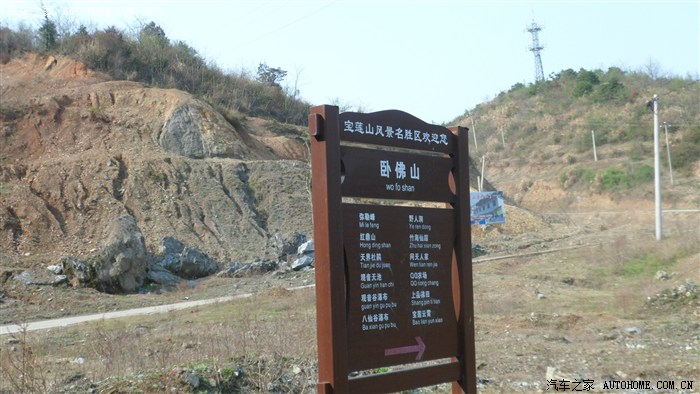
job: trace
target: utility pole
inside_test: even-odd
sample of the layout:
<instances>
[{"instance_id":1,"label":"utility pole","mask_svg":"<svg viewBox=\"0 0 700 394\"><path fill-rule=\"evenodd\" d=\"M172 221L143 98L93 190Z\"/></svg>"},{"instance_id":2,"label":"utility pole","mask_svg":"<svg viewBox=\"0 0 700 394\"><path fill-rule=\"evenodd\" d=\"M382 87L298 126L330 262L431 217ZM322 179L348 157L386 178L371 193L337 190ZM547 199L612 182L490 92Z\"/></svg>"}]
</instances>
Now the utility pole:
<instances>
[{"instance_id":1,"label":"utility pole","mask_svg":"<svg viewBox=\"0 0 700 394\"><path fill-rule=\"evenodd\" d=\"M466 111L469 118L470 118L472 126L473 136L474 138L475 152L478 151L478 147L476 134L475 125L474 119L472 115L469 111Z\"/></svg>"},{"instance_id":2,"label":"utility pole","mask_svg":"<svg viewBox=\"0 0 700 394\"><path fill-rule=\"evenodd\" d=\"M660 166L659 130L658 105L658 95L654 94L652 101L652 105L654 116L654 128L653 132L654 140L654 159L655 181L655 233L657 241L662 239L662 218L661 195Z\"/></svg>"},{"instance_id":3,"label":"utility pole","mask_svg":"<svg viewBox=\"0 0 700 394\"><path fill-rule=\"evenodd\" d=\"M672 167L672 163L670 151L670 147L668 137L668 126L666 122L664 122L665 134L668 161L669 167L671 186L675 185L674 184L674 181Z\"/></svg>"},{"instance_id":4,"label":"utility pole","mask_svg":"<svg viewBox=\"0 0 700 394\"><path fill-rule=\"evenodd\" d=\"M481 192L483 189L483 184L485 177L485 167L486 155L482 156L482 163L481 176L479 180L479 191Z\"/></svg>"},{"instance_id":5,"label":"utility pole","mask_svg":"<svg viewBox=\"0 0 700 394\"><path fill-rule=\"evenodd\" d=\"M504 150L505 148L505 141L503 128L501 126L500 131L502 139L502 143Z\"/></svg>"},{"instance_id":6,"label":"utility pole","mask_svg":"<svg viewBox=\"0 0 700 394\"><path fill-rule=\"evenodd\" d=\"M592 137L593 150L594 156L594 161L598 162L597 161L597 153L596 148L595 137L594 130L591 131Z\"/></svg>"},{"instance_id":7,"label":"utility pole","mask_svg":"<svg viewBox=\"0 0 700 394\"><path fill-rule=\"evenodd\" d=\"M478 151L478 147L476 134L475 123L473 117L471 119L473 131L474 142L475 146L475 151Z\"/></svg>"}]
</instances>

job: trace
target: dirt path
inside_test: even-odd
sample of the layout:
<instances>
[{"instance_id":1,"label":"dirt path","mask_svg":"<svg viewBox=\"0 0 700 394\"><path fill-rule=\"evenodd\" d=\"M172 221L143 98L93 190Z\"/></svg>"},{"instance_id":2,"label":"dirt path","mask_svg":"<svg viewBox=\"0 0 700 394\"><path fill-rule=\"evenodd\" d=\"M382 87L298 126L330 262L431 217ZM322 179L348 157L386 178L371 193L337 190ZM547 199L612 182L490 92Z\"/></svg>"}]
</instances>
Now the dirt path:
<instances>
[{"instance_id":1,"label":"dirt path","mask_svg":"<svg viewBox=\"0 0 700 394\"><path fill-rule=\"evenodd\" d=\"M23 330L28 331L33 331L61 327L98 320L114 319L140 315L145 315L163 313L212 304L229 302L246 298L253 296L253 293L245 293L232 296L219 297L211 299L188 301L179 303L139 308L102 313L46 320L28 323L21 325L13 324L0 326L0 336L17 333ZM285 290L298 290L310 287L315 285L301 286L288 288Z\"/></svg>"}]
</instances>

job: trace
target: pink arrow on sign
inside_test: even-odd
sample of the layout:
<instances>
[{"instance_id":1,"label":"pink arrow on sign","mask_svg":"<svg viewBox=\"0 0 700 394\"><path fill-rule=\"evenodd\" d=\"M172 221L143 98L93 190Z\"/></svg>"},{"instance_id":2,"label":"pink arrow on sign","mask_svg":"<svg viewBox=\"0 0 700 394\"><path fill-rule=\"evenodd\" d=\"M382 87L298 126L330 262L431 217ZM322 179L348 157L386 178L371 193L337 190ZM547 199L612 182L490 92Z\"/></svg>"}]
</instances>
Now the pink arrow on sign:
<instances>
[{"instance_id":1,"label":"pink arrow on sign","mask_svg":"<svg viewBox=\"0 0 700 394\"><path fill-rule=\"evenodd\" d=\"M417 352L416 359L417 361L421 359L426 348L425 344L420 336L416 336L415 339L417 343L416 345L405 346L401 347L385 349L385 356L397 355L410 353Z\"/></svg>"}]
</instances>

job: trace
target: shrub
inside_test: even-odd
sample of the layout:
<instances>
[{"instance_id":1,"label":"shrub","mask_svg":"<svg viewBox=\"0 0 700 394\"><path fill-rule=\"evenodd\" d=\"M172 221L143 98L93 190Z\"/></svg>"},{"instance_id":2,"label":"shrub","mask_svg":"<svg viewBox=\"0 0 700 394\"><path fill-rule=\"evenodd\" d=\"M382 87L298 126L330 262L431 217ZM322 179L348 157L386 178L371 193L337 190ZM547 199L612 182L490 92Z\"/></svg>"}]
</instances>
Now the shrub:
<instances>
[{"instance_id":1,"label":"shrub","mask_svg":"<svg viewBox=\"0 0 700 394\"><path fill-rule=\"evenodd\" d=\"M33 49L32 41L35 33L28 27L24 25L20 25L17 32L5 27L0 27L0 62L4 64L10 61L14 57L22 53Z\"/></svg>"},{"instance_id":2,"label":"shrub","mask_svg":"<svg viewBox=\"0 0 700 394\"><path fill-rule=\"evenodd\" d=\"M637 184L646 182L652 180L654 177L654 168L646 164L642 164L642 165L638 167L632 172L631 176L633 182Z\"/></svg>"},{"instance_id":3,"label":"shrub","mask_svg":"<svg viewBox=\"0 0 700 394\"><path fill-rule=\"evenodd\" d=\"M219 110L248 115L272 118L281 122L306 125L310 104L300 99L298 90L284 88L280 85L287 72L278 68L271 68L263 63L258 71L258 82L244 71L237 73L226 73L214 65L210 65L192 48L183 42L171 43L162 28L153 22L144 25L135 37L131 37L113 26L90 34L83 25L74 35L66 34L61 38L53 31L57 28L50 19L46 18L38 32L23 28L18 33L6 27L0 28L0 60L4 63L22 52L35 49L33 42L41 43L43 50L60 43L62 53L83 62L91 69L107 73L116 80L133 80L155 87L180 89L197 96Z\"/></svg>"},{"instance_id":4,"label":"shrub","mask_svg":"<svg viewBox=\"0 0 700 394\"><path fill-rule=\"evenodd\" d=\"M572 186L577 183L581 182L585 182L587 184L592 184L596 177L596 173L593 169L576 167L572 169L567 170L561 173L559 177L559 181L562 188L566 189Z\"/></svg>"},{"instance_id":5,"label":"shrub","mask_svg":"<svg viewBox=\"0 0 700 394\"><path fill-rule=\"evenodd\" d=\"M628 172L615 167L609 167L603 170L602 174L600 174L600 186L601 190L610 191L632 188L648 181L653 180L654 176L654 169L650 165L643 164Z\"/></svg>"},{"instance_id":6,"label":"shrub","mask_svg":"<svg viewBox=\"0 0 700 394\"><path fill-rule=\"evenodd\" d=\"M544 90L544 84L538 83L534 83L536 84L531 84L527 86L526 90L526 94L529 96L534 96L538 94L540 92Z\"/></svg>"},{"instance_id":7,"label":"shrub","mask_svg":"<svg viewBox=\"0 0 700 394\"><path fill-rule=\"evenodd\" d=\"M678 169L689 168L700 159L700 126L697 126L686 129L682 136L682 143L672 146L671 153L673 167Z\"/></svg>"},{"instance_id":8,"label":"shrub","mask_svg":"<svg viewBox=\"0 0 700 394\"><path fill-rule=\"evenodd\" d=\"M617 77L612 77L609 81L602 83L596 90L594 97L594 101L599 103L603 103L611 101L621 101L625 100L627 95L626 90L624 86Z\"/></svg>"},{"instance_id":9,"label":"shrub","mask_svg":"<svg viewBox=\"0 0 700 394\"><path fill-rule=\"evenodd\" d=\"M577 76L577 72L570 68L565 70L564 70L555 75L555 79L560 80L572 80L576 78Z\"/></svg>"},{"instance_id":10,"label":"shrub","mask_svg":"<svg viewBox=\"0 0 700 394\"><path fill-rule=\"evenodd\" d=\"M512 92L525 88L525 85L522 83L518 82L511 86L509 92Z\"/></svg>"},{"instance_id":11,"label":"shrub","mask_svg":"<svg viewBox=\"0 0 700 394\"><path fill-rule=\"evenodd\" d=\"M573 93L574 97L581 97L592 92L594 88L594 86L600 83L600 81L596 73L588 70L581 69L578 74L576 78L576 84Z\"/></svg>"},{"instance_id":12,"label":"shrub","mask_svg":"<svg viewBox=\"0 0 700 394\"><path fill-rule=\"evenodd\" d=\"M601 176L601 189L606 190L612 190L620 188L625 182L626 177L624 171L617 168L610 167L606 168Z\"/></svg>"},{"instance_id":13,"label":"shrub","mask_svg":"<svg viewBox=\"0 0 700 394\"><path fill-rule=\"evenodd\" d=\"M0 119L6 121L12 121L20 118L24 115L24 111L18 108L14 105L10 103L8 104L4 104L0 105Z\"/></svg>"}]
</instances>

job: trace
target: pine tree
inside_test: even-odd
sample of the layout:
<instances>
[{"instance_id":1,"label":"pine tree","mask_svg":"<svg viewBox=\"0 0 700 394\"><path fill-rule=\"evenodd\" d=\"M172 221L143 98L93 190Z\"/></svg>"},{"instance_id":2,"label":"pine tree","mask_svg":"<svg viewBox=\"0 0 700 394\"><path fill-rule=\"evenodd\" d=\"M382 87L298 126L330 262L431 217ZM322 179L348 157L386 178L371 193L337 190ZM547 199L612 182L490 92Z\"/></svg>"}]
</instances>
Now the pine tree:
<instances>
[{"instance_id":1,"label":"pine tree","mask_svg":"<svg viewBox=\"0 0 700 394\"><path fill-rule=\"evenodd\" d=\"M51 49L55 46L58 34L56 25L49 17L47 8L42 4L42 9L44 13L44 21L42 25L38 30L40 43L40 48L47 51Z\"/></svg>"}]
</instances>

